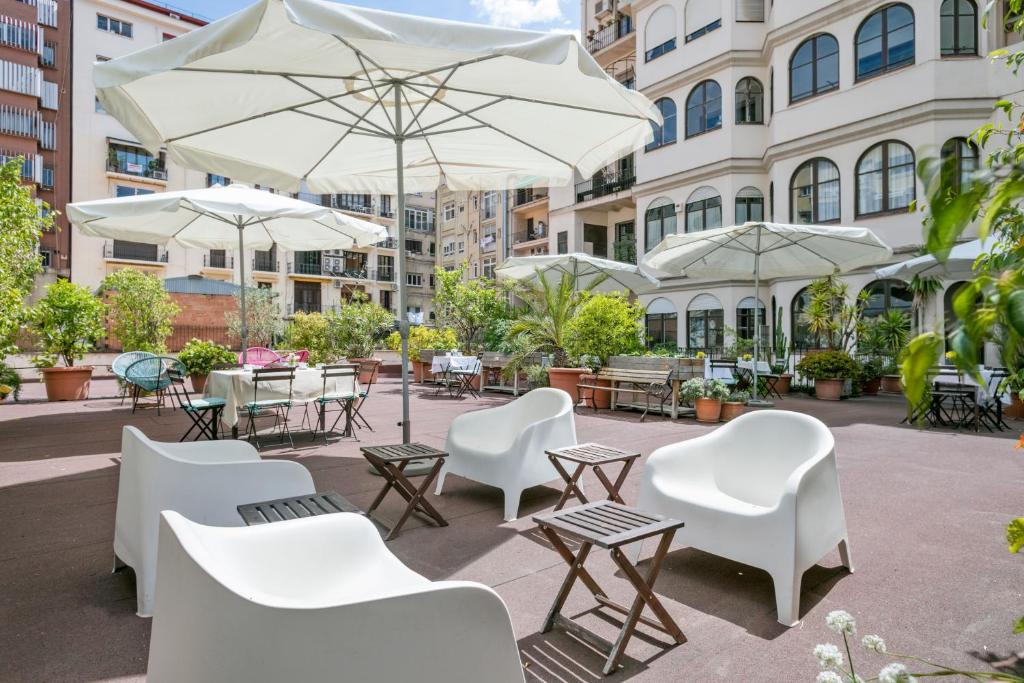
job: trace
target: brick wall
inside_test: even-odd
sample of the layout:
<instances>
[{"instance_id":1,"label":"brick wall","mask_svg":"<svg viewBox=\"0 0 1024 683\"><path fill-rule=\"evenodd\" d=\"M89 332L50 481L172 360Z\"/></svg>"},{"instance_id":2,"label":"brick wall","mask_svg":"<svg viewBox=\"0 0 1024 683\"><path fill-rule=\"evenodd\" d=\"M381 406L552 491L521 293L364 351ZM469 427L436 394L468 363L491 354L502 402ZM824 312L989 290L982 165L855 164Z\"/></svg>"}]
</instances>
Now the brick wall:
<instances>
[{"instance_id":1,"label":"brick wall","mask_svg":"<svg viewBox=\"0 0 1024 683\"><path fill-rule=\"evenodd\" d=\"M237 350L239 346L238 340L229 335L225 315L228 311L238 311L235 297L222 295L170 293L170 297L178 306L180 310L172 323L173 331L167 342L168 351L174 353L192 338L197 338L227 345L231 348ZM108 333L105 348L111 351L121 351L120 341Z\"/></svg>"}]
</instances>

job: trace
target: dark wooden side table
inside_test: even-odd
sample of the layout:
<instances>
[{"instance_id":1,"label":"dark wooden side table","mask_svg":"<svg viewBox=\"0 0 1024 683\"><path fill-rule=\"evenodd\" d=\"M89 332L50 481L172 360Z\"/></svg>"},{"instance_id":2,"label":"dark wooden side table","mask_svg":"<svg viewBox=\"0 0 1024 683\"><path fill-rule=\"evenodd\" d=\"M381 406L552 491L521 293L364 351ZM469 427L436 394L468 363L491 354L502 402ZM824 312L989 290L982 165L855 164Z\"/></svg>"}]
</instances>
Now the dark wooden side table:
<instances>
[{"instance_id":1,"label":"dark wooden side table","mask_svg":"<svg viewBox=\"0 0 1024 683\"><path fill-rule=\"evenodd\" d=\"M271 523L292 519L317 516L341 512L350 512L362 514L362 511L336 492L330 491L306 496L302 496L238 505L237 509L247 526Z\"/></svg>"},{"instance_id":2,"label":"dark wooden side table","mask_svg":"<svg viewBox=\"0 0 1024 683\"><path fill-rule=\"evenodd\" d=\"M607 676L616 669L639 622L672 637L677 645L686 642L685 636L654 593L653 587L676 530L684 526L683 522L646 512L614 502L602 501L535 516L534 520L570 568L541 629L545 633L557 625L596 647L610 652L602 672ZM626 618L614 643L609 642L561 614L562 607L577 579L581 580L593 595L598 605L623 614ZM638 594L629 608L611 600L584 566L590 552L594 545L610 551L611 556ZM654 536L661 538L646 575L641 575L625 555L621 547ZM580 542L579 551L574 555L563 540L562 536ZM652 610L657 620L642 615L645 604Z\"/></svg>"},{"instance_id":3,"label":"dark wooden side table","mask_svg":"<svg viewBox=\"0 0 1024 683\"><path fill-rule=\"evenodd\" d=\"M447 521L424 497L442 466L447 453L419 443L361 447L361 451L368 462L386 480L384 487L367 510L367 515L371 514L381 503L389 491L393 488L407 501L407 506L384 540L390 540L398 535L401 528L414 511L418 511L430 518L439 526L448 526ZM417 489L403 471L412 460L423 461L435 460L434 465L426 474Z\"/></svg>"},{"instance_id":4,"label":"dark wooden side table","mask_svg":"<svg viewBox=\"0 0 1024 683\"><path fill-rule=\"evenodd\" d=\"M605 488L608 494L607 500L620 503L624 502L618 493L634 462L640 455L639 451L633 452L593 443L587 443L546 451L550 461L568 485L553 510L561 510L571 496L575 495L583 505L589 502L579 487L578 482L587 467L593 467L594 473ZM614 483L608 478L601 466L621 461L622 468ZM571 476L558 460L577 464Z\"/></svg>"}]
</instances>

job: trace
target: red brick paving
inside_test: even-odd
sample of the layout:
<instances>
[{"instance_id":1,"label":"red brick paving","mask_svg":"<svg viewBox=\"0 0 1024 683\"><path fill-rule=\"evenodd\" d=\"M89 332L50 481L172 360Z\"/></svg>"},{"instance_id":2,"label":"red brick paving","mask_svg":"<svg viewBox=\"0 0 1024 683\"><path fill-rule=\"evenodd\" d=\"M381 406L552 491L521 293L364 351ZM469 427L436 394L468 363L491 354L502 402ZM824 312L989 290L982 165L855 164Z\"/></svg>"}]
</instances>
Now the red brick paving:
<instances>
[{"instance_id":1,"label":"red brick paving","mask_svg":"<svg viewBox=\"0 0 1024 683\"><path fill-rule=\"evenodd\" d=\"M451 523L440 530L414 518L390 547L407 564L432 579L470 579L491 585L507 600L530 681L812 681L817 671L810 650L829 636L822 619L831 609L849 609L860 621L860 633L881 633L892 648L979 670L1024 648L1010 629L1024 609L1020 586L1024 559L1007 554L1002 529L1010 518L1024 513L1024 456L1013 449L1015 434L997 435L918 430L897 424L903 407L895 397L862 398L835 404L792 396L778 406L814 414L827 422L837 436L840 469L856 573L845 574L835 553L804 576L802 625L788 630L776 623L771 583L764 572L686 548L671 552L655 588L690 640L665 651L648 635L631 641L622 671L606 679L599 675L604 657L564 633L538 634L538 628L564 574L564 564L533 527L531 515L556 503L558 490L540 486L526 493L518 522L502 523L500 492L452 476L444 496L431 499ZM0 681L82 681L143 679L145 673L150 620L136 618L132 573L109 574L121 425L133 424L156 439L176 440L188 423L180 413L145 411L132 415L113 398L113 382L95 381L90 401L62 404L40 402L0 404ZM311 469L319 489L335 489L365 508L381 483L369 474L353 440L312 447L302 434L294 451L267 449L265 457L295 459ZM711 429L688 420L650 419L641 425L634 414L594 415L586 410L577 417L579 439L650 451L661 445L701 434ZM417 388L412 402L415 438L441 447L450 420L455 414L508 400L497 396L453 401ZM375 388L366 410L375 432L360 431L362 445L399 441L400 384L387 379ZM606 555L595 552L588 565L613 598L631 598ZM589 607L588 592L577 587L568 602L569 615ZM623 489L627 502L635 499L643 462L639 462ZM606 636L614 635L615 625L592 614L582 620ZM886 660L854 653L864 672L873 676ZM42 387L28 384L22 398L39 398ZM399 512L398 497L384 504L383 515Z\"/></svg>"}]
</instances>

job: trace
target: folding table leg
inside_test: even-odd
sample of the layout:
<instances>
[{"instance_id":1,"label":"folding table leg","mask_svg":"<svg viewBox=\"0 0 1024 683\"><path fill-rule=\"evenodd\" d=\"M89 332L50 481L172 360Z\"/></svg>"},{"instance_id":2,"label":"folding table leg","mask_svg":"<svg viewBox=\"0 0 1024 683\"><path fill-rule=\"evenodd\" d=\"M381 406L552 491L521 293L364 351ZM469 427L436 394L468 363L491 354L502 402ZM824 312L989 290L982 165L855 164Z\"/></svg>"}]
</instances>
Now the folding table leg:
<instances>
[{"instance_id":1,"label":"folding table leg","mask_svg":"<svg viewBox=\"0 0 1024 683\"><path fill-rule=\"evenodd\" d=\"M578 482L584 472L585 468L583 463L578 464L575 471L572 476L567 472L561 464L556 456L548 455L549 459L556 470L567 484L559 500L554 507L555 511L562 509L569 499L574 495L578 498L580 504L585 504L589 502L578 484Z\"/></svg>"},{"instance_id":2,"label":"folding table leg","mask_svg":"<svg viewBox=\"0 0 1024 683\"><path fill-rule=\"evenodd\" d=\"M395 488L407 499L407 506L398 520L389 532L385 540L390 540L395 537L414 511L419 510L433 519L440 526L448 526L447 522L423 497L436 477L443 463L443 459L438 458L430 471L426 475L418 488L414 488L411 482L407 479L402 471L409 461L404 461L401 468L395 468L400 484Z\"/></svg>"},{"instance_id":3,"label":"folding table leg","mask_svg":"<svg viewBox=\"0 0 1024 683\"><path fill-rule=\"evenodd\" d=\"M557 534L547 527L541 526L541 529L556 550L568 564L570 568L541 628L541 633L546 633L551 630L576 580L580 579L595 596L608 597L587 571L584 566L593 544L584 542L574 556Z\"/></svg>"},{"instance_id":4,"label":"folding table leg","mask_svg":"<svg viewBox=\"0 0 1024 683\"><path fill-rule=\"evenodd\" d=\"M615 482L611 482L599 465L594 465L594 473L609 494L607 500L613 501L621 504L625 504L619 493L619 492L632 466L633 459L623 461L623 466Z\"/></svg>"}]
</instances>

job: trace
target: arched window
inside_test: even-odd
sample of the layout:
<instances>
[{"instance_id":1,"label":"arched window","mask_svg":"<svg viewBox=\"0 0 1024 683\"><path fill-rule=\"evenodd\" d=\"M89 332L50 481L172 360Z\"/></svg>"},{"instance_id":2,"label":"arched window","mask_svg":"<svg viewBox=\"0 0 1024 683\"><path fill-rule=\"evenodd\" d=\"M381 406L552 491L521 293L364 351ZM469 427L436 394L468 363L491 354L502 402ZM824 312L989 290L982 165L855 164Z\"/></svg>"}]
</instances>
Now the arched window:
<instances>
[{"instance_id":1,"label":"arched window","mask_svg":"<svg viewBox=\"0 0 1024 683\"><path fill-rule=\"evenodd\" d=\"M757 324L761 326L763 340L767 335L766 328L766 311L764 303L752 297L746 297L738 303L736 313L736 332L737 338L749 340L754 338Z\"/></svg>"},{"instance_id":2,"label":"arched window","mask_svg":"<svg viewBox=\"0 0 1024 683\"><path fill-rule=\"evenodd\" d=\"M750 221L764 221L764 199L762 193L756 188L748 186L740 190L735 199L735 216L734 223L738 225Z\"/></svg>"},{"instance_id":3,"label":"arched window","mask_svg":"<svg viewBox=\"0 0 1024 683\"><path fill-rule=\"evenodd\" d=\"M757 79L752 77L745 77L738 81L735 92L735 119L737 124L761 124L764 120L763 102L764 96L763 87Z\"/></svg>"},{"instance_id":4,"label":"arched window","mask_svg":"<svg viewBox=\"0 0 1024 683\"><path fill-rule=\"evenodd\" d=\"M906 209L915 198L914 157L913 151L906 145L897 141L885 141L870 147L861 157L857 164L856 171L857 217Z\"/></svg>"},{"instance_id":5,"label":"arched window","mask_svg":"<svg viewBox=\"0 0 1024 683\"><path fill-rule=\"evenodd\" d=\"M942 56L955 55L977 55L977 6L973 0L943 0L940 11L940 38L941 52Z\"/></svg>"},{"instance_id":6,"label":"arched window","mask_svg":"<svg viewBox=\"0 0 1024 683\"><path fill-rule=\"evenodd\" d=\"M709 80L697 85L691 92L687 99L686 108L686 138L719 128L722 124L722 114L721 89L717 82Z\"/></svg>"},{"instance_id":7,"label":"arched window","mask_svg":"<svg viewBox=\"0 0 1024 683\"><path fill-rule=\"evenodd\" d=\"M653 348L658 347L669 348L674 351L678 346L678 316L674 304L663 296L653 300L648 306L646 312L646 335L649 347Z\"/></svg>"},{"instance_id":8,"label":"arched window","mask_svg":"<svg viewBox=\"0 0 1024 683\"><path fill-rule=\"evenodd\" d=\"M705 35L721 27L721 0L687 0L685 10L685 41L689 42Z\"/></svg>"},{"instance_id":9,"label":"arched window","mask_svg":"<svg viewBox=\"0 0 1024 683\"><path fill-rule=\"evenodd\" d=\"M866 318L878 317L890 310L898 310L906 314L909 318L913 304L913 294L906 283L899 280L889 279L872 281L862 290L867 293L868 297L862 316Z\"/></svg>"},{"instance_id":10,"label":"arched window","mask_svg":"<svg viewBox=\"0 0 1024 683\"><path fill-rule=\"evenodd\" d=\"M811 224L838 221L840 217L840 181L838 169L829 159L817 158L803 163L795 172L791 180L790 221L799 224Z\"/></svg>"},{"instance_id":11,"label":"arched window","mask_svg":"<svg viewBox=\"0 0 1024 683\"><path fill-rule=\"evenodd\" d=\"M687 344L689 349L698 349L709 350L722 348L724 341L724 313L721 302L714 296L710 294L700 294L691 301L687 309Z\"/></svg>"},{"instance_id":12,"label":"arched window","mask_svg":"<svg viewBox=\"0 0 1024 683\"><path fill-rule=\"evenodd\" d=\"M674 201L665 198L661 198L652 202L645 214L645 251L651 251L667 235L676 233L676 217Z\"/></svg>"},{"instance_id":13,"label":"arched window","mask_svg":"<svg viewBox=\"0 0 1024 683\"><path fill-rule=\"evenodd\" d=\"M645 27L644 43L645 47L645 61L649 62L676 48L676 32L677 22L674 8L667 4L659 7L650 15Z\"/></svg>"},{"instance_id":14,"label":"arched window","mask_svg":"<svg viewBox=\"0 0 1024 683\"><path fill-rule=\"evenodd\" d=\"M807 39L797 47L793 54L790 64L790 101L794 102L839 88L839 51L837 39L828 34L822 34Z\"/></svg>"},{"instance_id":15,"label":"arched window","mask_svg":"<svg viewBox=\"0 0 1024 683\"><path fill-rule=\"evenodd\" d=\"M673 100L669 98L662 98L655 101L655 105L661 113L663 118L663 123L660 127L653 123L651 124L654 132L654 139L646 146L645 150L649 151L671 143L675 142L677 138L676 111L676 106Z\"/></svg>"},{"instance_id":16,"label":"arched window","mask_svg":"<svg viewBox=\"0 0 1024 683\"><path fill-rule=\"evenodd\" d=\"M856 34L855 49L856 80L866 79L914 63L914 18L912 10L905 4L893 4L875 11L862 22Z\"/></svg>"},{"instance_id":17,"label":"arched window","mask_svg":"<svg viewBox=\"0 0 1024 683\"><path fill-rule=\"evenodd\" d=\"M976 146L964 138L951 138L944 143L941 149L941 158L943 162L943 173L952 173L951 184L958 190L969 181L971 174L978 170L979 162L979 154Z\"/></svg>"},{"instance_id":18,"label":"arched window","mask_svg":"<svg viewBox=\"0 0 1024 683\"><path fill-rule=\"evenodd\" d=\"M713 188L705 186L694 191L689 197L685 206L686 233L697 232L722 226L722 215L721 198Z\"/></svg>"},{"instance_id":19,"label":"arched window","mask_svg":"<svg viewBox=\"0 0 1024 683\"><path fill-rule=\"evenodd\" d=\"M804 314L809 306L811 298L809 288L805 287L798 292L794 297L791 304L791 344L796 348L816 348L818 344L817 337L810 330L804 318Z\"/></svg>"}]
</instances>

